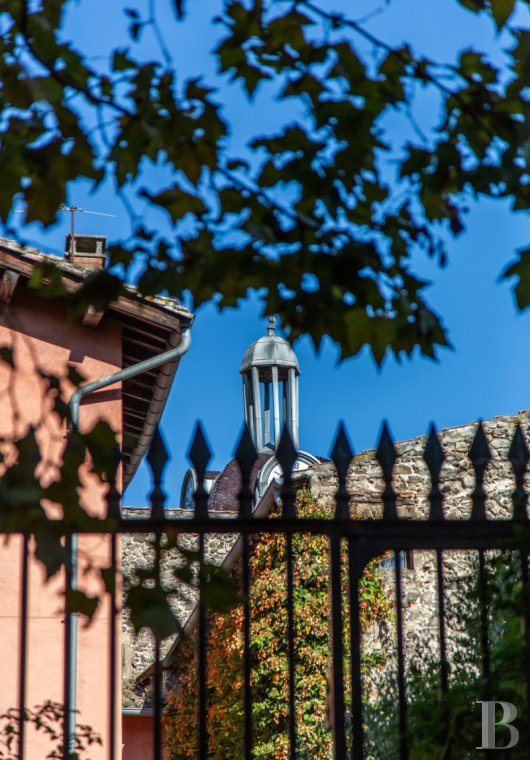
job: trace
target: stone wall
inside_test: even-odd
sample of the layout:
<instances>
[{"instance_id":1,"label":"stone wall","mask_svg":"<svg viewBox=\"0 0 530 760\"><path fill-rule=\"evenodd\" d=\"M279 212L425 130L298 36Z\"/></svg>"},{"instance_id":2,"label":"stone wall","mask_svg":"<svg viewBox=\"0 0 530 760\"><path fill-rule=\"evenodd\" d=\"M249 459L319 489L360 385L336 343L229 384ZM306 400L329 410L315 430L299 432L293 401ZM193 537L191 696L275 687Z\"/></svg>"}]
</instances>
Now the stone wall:
<instances>
[{"instance_id":1,"label":"stone wall","mask_svg":"<svg viewBox=\"0 0 530 760\"><path fill-rule=\"evenodd\" d=\"M530 411L525 411L515 415L494 418L483 423L492 456L485 478L485 487L488 493L487 516L491 518L505 518L511 514L510 496L514 486L513 474L508 459L508 453L517 422L521 424L528 443L528 431L530 427ZM477 427L475 423L442 430L439 437L446 456L441 475L442 487L445 498L445 516L452 518L465 518L469 516L471 508L470 494L474 486L474 476L468 453ZM398 512L401 517L427 518L429 481L427 468L423 460L423 452L427 439L425 435L417 438L395 444L398 456L394 470L394 487L398 494ZM380 467L376 459L374 449L356 455L348 472L347 486L351 496L352 516L377 518L382 516L381 494L383 489ZM314 466L310 480L310 489L314 496L325 503L332 504L334 491L337 483L333 463Z\"/></svg>"},{"instance_id":2,"label":"stone wall","mask_svg":"<svg viewBox=\"0 0 530 760\"><path fill-rule=\"evenodd\" d=\"M153 663L154 641L150 633L144 628L136 636L127 611L122 613L122 689L123 707L143 707L149 699L148 682L137 681ZM187 585L176 581L173 572L175 567L182 566L184 560L177 550L169 552L162 558L161 575L162 584L175 591L172 601L172 607L181 625L185 625L197 602L197 595L194 589ZM124 533L122 543L122 564L124 584L134 583L136 571L152 566L154 558L153 544L154 534ZM205 562L219 567L224 561L236 539L235 534L211 535L205 536ZM198 550L198 540L196 535L181 535L178 543L183 549ZM148 518L150 509L128 508L122 510L123 517ZM165 510L168 518L189 518L189 511L178 509ZM175 641L175 636L165 639L161 646L161 655L165 656Z\"/></svg>"},{"instance_id":3,"label":"stone wall","mask_svg":"<svg viewBox=\"0 0 530 760\"><path fill-rule=\"evenodd\" d=\"M434 552L416 551L413 557L413 568L403 568L403 606L406 655L409 663L420 654L425 662L437 659L438 643L436 556ZM509 447L517 422L521 423L525 436L530 427L530 412L522 412L517 415L495 418L483 423L493 457L485 477L485 486L488 493L487 512L489 518L496 519L509 517L511 513L511 493L515 487L508 456ZM476 424L446 429L439 434L446 456L441 475L442 490L445 497L445 513L447 517L466 519L470 513L474 476L468 454L476 429ZM398 455L394 471L399 515L405 518L426 518L428 513L429 475L422 456L426 441L425 436L395 444ZM363 452L355 457L349 469L347 484L351 497L351 517L378 518L382 517L381 495L383 488L380 468L373 450ZM141 706L146 700L145 684L137 685L137 679L153 663L153 641L144 630L135 638L129 619L123 615L123 641L124 707ZM462 635L458 604L459 588L468 580L474 561L466 552L444 552L443 568L446 591L447 635L449 651L453 652ZM332 463L323 463L304 473L301 480L321 504L328 506L332 515L337 479ZM150 536L127 534L123 538L123 569L125 581L134 577L134 571L152 561ZM236 540L234 535L209 536L206 543L206 560L220 566ZM393 652L395 635L391 624L382 629L374 627L366 636L365 645L372 649ZM192 590L180 585L175 603L175 610L181 622L185 622L196 603L196 596ZM389 589L389 594L393 594L393 568L383 566L380 571ZM171 577L171 568L179 557L173 556L163 565L163 576L169 584ZM148 510L124 510L125 516L148 516ZM183 538L183 546L193 549L196 545L196 538ZM190 516L181 510L168 510L168 517ZM173 645L174 638L164 641L163 654Z\"/></svg>"},{"instance_id":4,"label":"stone wall","mask_svg":"<svg viewBox=\"0 0 530 760\"><path fill-rule=\"evenodd\" d=\"M439 655L438 600L436 562L436 552L416 550L413 554L413 569L404 568L402 574L402 601L406 663L422 667L437 666ZM508 454L517 423L521 424L527 443L530 429L530 412L526 411L512 416L498 417L483 423L492 456L485 479L487 517L491 519L510 518L513 509L511 497L515 484ZM444 516L454 519L468 519L471 511L471 493L475 485L474 474L468 455L477 427L477 423L442 430L439 437L446 456L441 473L441 489L444 495ZM428 513L429 474L422 455L428 438L424 436L395 444L398 456L394 470L394 487L398 495L397 502L399 516L406 518L426 519ZM457 647L461 649L463 632L462 613L462 595L476 576L477 552L445 551L443 557L447 645L450 660L454 657ZM350 508L352 516L379 519L382 515L381 495L383 488L380 467L375 457L375 451L370 450L356 456L348 472L347 486L351 496ZM307 482L312 495L321 503L333 508L333 495L338 485L333 464L324 464L314 468ZM395 632L390 625L386 630L373 629L367 632L364 643L367 649L386 651L395 667ZM394 569L382 566L380 570L390 594L394 595ZM466 612L479 615L477 609ZM376 685L381 680L374 674Z\"/></svg>"}]
</instances>

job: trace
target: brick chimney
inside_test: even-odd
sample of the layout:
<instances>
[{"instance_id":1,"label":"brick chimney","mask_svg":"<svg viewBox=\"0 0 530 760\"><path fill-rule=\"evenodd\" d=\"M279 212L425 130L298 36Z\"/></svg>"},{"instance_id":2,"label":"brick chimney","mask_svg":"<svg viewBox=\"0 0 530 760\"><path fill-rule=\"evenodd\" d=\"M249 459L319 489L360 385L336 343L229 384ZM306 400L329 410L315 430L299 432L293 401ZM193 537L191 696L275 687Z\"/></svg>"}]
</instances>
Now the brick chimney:
<instances>
[{"instance_id":1,"label":"brick chimney","mask_svg":"<svg viewBox=\"0 0 530 760\"><path fill-rule=\"evenodd\" d=\"M71 263L102 268L105 264L106 254L106 245L107 237L99 235L74 234L74 245L72 250L71 238L71 234L67 234L65 244L65 260Z\"/></svg>"}]
</instances>

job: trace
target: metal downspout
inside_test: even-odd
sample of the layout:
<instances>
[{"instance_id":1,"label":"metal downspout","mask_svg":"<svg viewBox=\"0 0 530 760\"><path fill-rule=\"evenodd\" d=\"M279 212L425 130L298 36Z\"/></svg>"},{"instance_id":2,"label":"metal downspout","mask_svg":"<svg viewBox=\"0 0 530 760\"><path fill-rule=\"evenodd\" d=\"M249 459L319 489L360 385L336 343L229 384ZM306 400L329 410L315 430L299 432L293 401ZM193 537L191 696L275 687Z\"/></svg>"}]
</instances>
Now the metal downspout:
<instances>
[{"instance_id":1,"label":"metal downspout","mask_svg":"<svg viewBox=\"0 0 530 760\"><path fill-rule=\"evenodd\" d=\"M76 747L76 728L77 706L77 664L78 620L78 613L71 613L70 663L69 677L70 687L70 712L68 717L69 725L70 746L69 751L74 754ZM77 590L78 584L78 534L72 534L71 585L72 590Z\"/></svg>"},{"instance_id":2,"label":"metal downspout","mask_svg":"<svg viewBox=\"0 0 530 760\"><path fill-rule=\"evenodd\" d=\"M189 328L185 328L181 334L181 341L177 346L166 351L160 354L94 381L81 386L73 393L69 403L71 426L77 430L79 427L79 410L81 399L86 395L120 381L126 380L144 372L175 360L187 352L191 343L191 336Z\"/></svg>"},{"instance_id":3,"label":"metal downspout","mask_svg":"<svg viewBox=\"0 0 530 760\"><path fill-rule=\"evenodd\" d=\"M191 340L190 329L186 328L182 332L179 345L160 354L80 387L74 392L69 402L71 427L78 430L79 424L79 408L82 397L92 392L137 375L172 361L186 353L190 346ZM70 729L71 743L71 751L75 750L77 696L77 652L78 630L78 613L73 613L71 617L70 668L69 678L70 682L71 706L71 711L68 717ZM72 589L76 589L78 580L78 534L72 534Z\"/></svg>"}]
</instances>

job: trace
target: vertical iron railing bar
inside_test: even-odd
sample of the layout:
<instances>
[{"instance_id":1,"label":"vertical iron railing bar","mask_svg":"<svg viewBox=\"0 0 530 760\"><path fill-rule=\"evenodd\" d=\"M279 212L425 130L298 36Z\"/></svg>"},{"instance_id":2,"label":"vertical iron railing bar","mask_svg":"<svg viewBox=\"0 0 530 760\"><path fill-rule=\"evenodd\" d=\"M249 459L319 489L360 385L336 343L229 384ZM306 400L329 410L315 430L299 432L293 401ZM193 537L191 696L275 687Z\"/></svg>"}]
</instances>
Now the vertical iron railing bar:
<instances>
[{"instance_id":1,"label":"vertical iron railing bar","mask_svg":"<svg viewBox=\"0 0 530 760\"><path fill-rule=\"evenodd\" d=\"M428 496L430 506L429 517L431 521L444 519L443 502L443 494L440 488L440 478L441 468L445 459L445 455L438 438L434 425L431 425L423 457L429 471L430 476L431 486Z\"/></svg>"},{"instance_id":2,"label":"vertical iron railing bar","mask_svg":"<svg viewBox=\"0 0 530 760\"><path fill-rule=\"evenodd\" d=\"M353 453L345 428L341 421L331 453L331 457L336 469L338 478L338 488L335 494L335 520L349 519L349 494L346 485L346 478L349 466L352 461Z\"/></svg>"},{"instance_id":3,"label":"vertical iron railing bar","mask_svg":"<svg viewBox=\"0 0 530 760\"><path fill-rule=\"evenodd\" d=\"M152 471L153 488L149 495L151 506L151 521L158 523L154 531L154 577L156 585L161 586L161 559L162 547L161 543L163 531L162 527L165 516L164 508L165 502L165 494L162 488L164 470L169 459L166 446L158 427L154 434L150 448L147 454L146 459ZM155 639L153 676L154 680L153 697L154 704L153 717L153 760L162 760L162 677L160 655L160 636L157 630L153 631Z\"/></svg>"},{"instance_id":4,"label":"vertical iron railing bar","mask_svg":"<svg viewBox=\"0 0 530 760\"><path fill-rule=\"evenodd\" d=\"M153 760L162 760L162 722L161 718L162 706L161 672L160 649L160 642L157 635L155 639L154 656L154 668L153 672L154 684L153 694L154 708L153 745Z\"/></svg>"},{"instance_id":5,"label":"vertical iron railing bar","mask_svg":"<svg viewBox=\"0 0 530 760\"><path fill-rule=\"evenodd\" d=\"M516 427L508 454L508 458L511 464L515 480L515 487L512 493L513 513L513 520L522 521L528 524L527 504L528 498L525 488L525 477L530 454L520 423ZM527 730L530 730L530 610L528 606L528 592L529 588L527 542L519 552L521 571L523 608L522 613L522 620L524 636L525 662L525 677L527 718L526 723Z\"/></svg>"},{"instance_id":6,"label":"vertical iron railing bar","mask_svg":"<svg viewBox=\"0 0 530 760\"><path fill-rule=\"evenodd\" d=\"M71 607L69 593L71 588L72 574L72 543L73 539L71 531L65 534L65 586L64 609L64 663L63 686L63 701L64 705L63 722L63 743L62 752L63 760L70 760L71 752L71 743L72 739L70 730L71 710L71 663L72 623L70 607Z\"/></svg>"},{"instance_id":7,"label":"vertical iron railing bar","mask_svg":"<svg viewBox=\"0 0 530 760\"><path fill-rule=\"evenodd\" d=\"M287 581L288 645L288 672L289 694L289 734L290 756L291 760L295 760L297 756L296 721L295 674L295 658L296 654L295 641L294 600L293 544L293 536L290 532L286 537Z\"/></svg>"},{"instance_id":8,"label":"vertical iron railing bar","mask_svg":"<svg viewBox=\"0 0 530 760\"><path fill-rule=\"evenodd\" d=\"M204 485L204 479L207 466L211 458L211 454L201 425L198 421L196 426L191 446L188 452L188 456L194 467L197 479L197 487L194 496L194 516L195 520L199 521L208 519L208 495Z\"/></svg>"},{"instance_id":9,"label":"vertical iron railing bar","mask_svg":"<svg viewBox=\"0 0 530 760\"><path fill-rule=\"evenodd\" d=\"M359 582L363 568L360 557L356 555L356 542L350 538L348 542L349 599L350 616L351 694L351 760L363 760L364 756L363 747L364 740L363 729L361 658L361 626L359 602Z\"/></svg>"},{"instance_id":10,"label":"vertical iron railing bar","mask_svg":"<svg viewBox=\"0 0 530 760\"><path fill-rule=\"evenodd\" d=\"M293 487L292 478L293 469L297 456L291 437L287 428L285 427L280 440L276 453L276 457L282 469L283 481L283 485L281 490L282 506L282 517L287 518L296 518L295 492Z\"/></svg>"},{"instance_id":11,"label":"vertical iron railing bar","mask_svg":"<svg viewBox=\"0 0 530 760\"><path fill-rule=\"evenodd\" d=\"M487 494L484 487L484 479L486 470L491 459L491 453L482 423L479 422L469 453L469 457L473 467L475 476L475 486L471 495L472 502L471 521L486 520L486 506ZM490 684L490 660L489 637L489 591L485 558L485 553L483 549L478 549L479 565L479 606L481 663L483 686L483 698L488 700Z\"/></svg>"},{"instance_id":12,"label":"vertical iron railing bar","mask_svg":"<svg viewBox=\"0 0 530 760\"><path fill-rule=\"evenodd\" d=\"M109 622L110 672L109 723L109 760L116 760L116 729L117 687L118 683L117 674L117 632L116 628L118 619L117 590L118 573L117 526L112 526L110 533L110 565L112 572L112 578L109 593L110 618ZM116 447L112 455L113 468L110 474L107 496L107 518L114 521L118 521L121 514L120 506L121 496L116 485L116 479L121 457L120 449Z\"/></svg>"},{"instance_id":13,"label":"vertical iron railing bar","mask_svg":"<svg viewBox=\"0 0 530 760\"><path fill-rule=\"evenodd\" d=\"M528 551L526 547L520 550L521 577L523 597L523 624L525 644L525 656L524 660L525 664L526 708L526 724L527 742L530 735L530 607L529 590L530 588L529 581Z\"/></svg>"},{"instance_id":14,"label":"vertical iron railing bar","mask_svg":"<svg viewBox=\"0 0 530 760\"><path fill-rule=\"evenodd\" d=\"M400 760L407 760L409 756L408 735L407 699L406 690L405 659L403 632L402 587L401 568L401 552L394 552L395 570L395 594L396 612L397 646L398 684L398 708L399 730L399 754Z\"/></svg>"},{"instance_id":15,"label":"vertical iron railing bar","mask_svg":"<svg viewBox=\"0 0 530 760\"><path fill-rule=\"evenodd\" d=\"M154 678L153 691L153 760L162 760L162 695L161 682L160 641L159 634L155 631L154 661L153 678ZM161 573L160 569L161 561L161 530L155 531L155 554L154 575L157 584L161 582ZM153 510L155 510L155 503L151 494Z\"/></svg>"},{"instance_id":16,"label":"vertical iron railing bar","mask_svg":"<svg viewBox=\"0 0 530 760\"><path fill-rule=\"evenodd\" d=\"M438 549L436 555L437 592L438 610L438 624L440 655L440 689L442 706L441 717L440 736L450 737L450 728L449 724L450 718L449 708L447 702L449 665L447 657L446 629L445 622L445 597L443 571L443 551ZM444 757L450 758L451 754L451 746L450 743L446 745L446 753Z\"/></svg>"},{"instance_id":17,"label":"vertical iron railing bar","mask_svg":"<svg viewBox=\"0 0 530 760\"><path fill-rule=\"evenodd\" d=\"M441 468L445 459L445 455L439 441L434 425L431 426L423 457L427 465L430 474L431 486L428 496L430 506L429 515L429 522L439 522L444 520L443 502L444 498L440 486L440 476ZM436 557L438 617L440 656L440 688L443 702L442 721L448 722L449 716L447 709L446 698L448 690L448 668L445 617L445 605L443 567L443 550L436 550ZM449 736L449 726L445 725L443 729L446 735Z\"/></svg>"},{"instance_id":18,"label":"vertical iron railing bar","mask_svg":"<svg viewBox=\"0 0 530 760\"><path fill-rule=\"evenodd\" d=\"M204 533L201 532L199 539L199 593L198 616L198 672L199 694L198 717L199 715L199 760L207 760L208 748L207 703L207 618L204 597Z\"/></svg>"},{"instance_id":19,"label":"vertical iron railing bar","mask_svg":"<svg viewBox=\"0 0 530 760\"><path fill-rule=\"evenodd\" d=\"M340 521L349 520L349 495L346 485L346 478L349 466L352 460L353 453L343 422L339 426L331 454L337 472L338 482L338 487L335 493L335 512L334 517L338 527L330 536L331 567L332 653L333 669L332 692L333 704L334 756L335 760L346 757L345 716L344 676L344 665L342 579L341 534Z\"/></svg>"},{"instance_id":20,"label":"vertical iron railing bar","mask_svg":"<svg viewBox=\"0 0 530 760\"><path fill-rule=\"evenodd\" d=\"M515 481L515 488L512 494L513 512L513 519L518 520L527 521L527 504L528 498L525 489L525 478L527 466L530 456L520 424L518 423L516 427L512 442L509 450L508 457L514 473Z\"/></svg>"},{"instance_id":21,"label":"vertical iron railing bar","mask_svg":"<svg viewBox=\"0 0 530 760\"><path fill-rule=\"evenodd\" d=\"M397 456L396 450L386 420L382 429L376 454L376 458L381 468L384 482L384 489L382 494L383 508L383 527L386 521L398 520L397 503L397 495L393 487L393 471ZM406 699L404 677L402 670L403 664L402 622L401 615L401 581L399 564L400 556L397 551L395 555L396 577L396 602L398 633L398 686L399 704L398 708L399 714L399 748L401 760L407 756L402 753L406 748ZM360 731L362 735L362 722ZM354 760L358 759L354 755Z\"/></svg>"},{"instance_id":22,"label":"vertical iron railing bar","mask_svg":"<svg viewBox=\"0 0 530 760\"><path fill-rule=\"evenodd\" d=\"M481 659L484 690L483 697L489 697L490 673L489 625L488 619L489 613L489 592L484 550L480 549L478 552L479 562L479 599L480 633Z\"/></svg>"},{"instance_id":23,"label":"vertical iron railing bar","mask_svg":"<svg viewBox=\"0 0 530 760\"><path fill-rule=\"evenodd\" d=\"M343 624L342 597L341 544L340 531L335 531L331 537L330 542L331 564L331 589L332 623L333 700L334 708L334 760L345 760L346 756L345 731L344 669Z\"/></svg>"},{"instance_id":24,"label":"vertical iron railing bar","mask_svg":"<svg viewBox=\"0 0 530 760\"><path fill-rule=\"evenodd\" d=\"M287 578L287 610L288 662L289 714L289 736L290 756L291 760L295 760L297 753L296 718L296 698L295 694L296 682L296 668L295 659L296 655L295 638L294 603L293 535L290 531L285 534L286 546ZM285 426L276 452L276 457L282 469L283 479L283 484L281 492L282 506L282 518L297 518L296 512L295 493L292 481L293 468L297 457L297 453L287 427Z\"/></svg>"},{"instance_id":25,"label":"vertical iron railing bar","mask_svg":"<svg viewBox=\"0 0 530 760\"><path fill-rule=\"evenodd\" d=\"M22 537L22 563L21 576L20 641L19 678L19 706L18 710L19 718L19 736L18 740L19 760L24 760L25 750L25 710L27 675L27 640L28 618L28 586L29 564L29 539L28 534L24 533Z\"/></svg>"},{"instance_id":26,"label":"vertical iron railing bar","mask_svg":"<svg viewBox=\"0 0 530 760\"><path fill-rule=\"evenodd\" d=\"M484 488L484 478L487 467L491 459L491 454L482 423L483 422L479 422L472 444L469 451L469 457L474 469L475 477L475 486L471 495L472 503L471 520L485 520L487 516L486 513L486 506L487 494Z\"/></svg>"},{"instance_id":27,"label":"vertical iron railing bar","mask_svg":"<svg viewBox=\"0 0 530 760\"><path fill-rule=\"evenodd\" d=\"M163 472L168 460L167 450L162 437L157 427L151 445L146 457L148 463L151 469L153 481L153 488L149 495L151 504L151 514L150 516L153 521L158 520L164 520L164 512L165 494L162 487ZM158 551L159 547L160 531L156 535Z\"/></svg>"},{"instance_id":28,"label":"vertical iron railing bar","mask_svg":"<svg viewBox=\"0 0 530 760\"><path fill-rule=\"evenodd\" d=\"M436 550L436 562L437 584L439 636L440 654L440 687L444 699L448 690L448 672L447 649L446 638L445 615L445 605L443 567L443 550Z\"/></svg>"},{"instance_id":29,"label":"vertical iron railing bar","mask_svg":"<svg viewBox=\"0 0 530 760\"><path fill-rule=\"evenodd\" d=\"M398 518L396 502L396 493L394 490L392 482L392 474L397 455L387 422L384 421L376 453L376 458L380 465L382 471L384 483L384 489L382 494L383 508L383 520L393 520Z\"/></svg>"},{"instance_id":30,"label":"vertical iron railing bar","mask_svg":"<svg viewBox=\"0 0 530 760\"><path fill-rule=\"evenodd\" d=\"M117 534L113 531L110 536L111 542L111 567L114 573L113 580L113 585L110 591L110 640L109 644L110 648L110 688L109 711L109 760L116 760L116 696L117 684L116 669L117 665L116 660L117 634L116 636L117 612L117 592L116 588L117 576Z\"/></svg>"},{"instance_id":31,"label":"vertical iron railing bar","mask_svg":"<svg viewBox=\"0 0 530 760\"><path fill-rule=\"evenodd\" d=\"M248 534L242 534L242 592L244 597L243 610L243 672L244 686L243 690L244 716L244 760L252 760L252 706L250 637L251 633L250 620L251 609L250 604L251 579L250 574L250 538ZM241 486L238 496L240 518L247 518L252 517L252 492L250 486L250 480L253 467L257 457L257 453L247 426L245 425L235 453L235 457L241 471Z\"/></svg>"},{"instance_id":32,"label":"vertical iron railing bar","mask_svg":"<svg viewBox=\"0 0 530 760\"><path fill-rule=\"evenodd\" d=\"M197 666L198 688L198 714L199 718L198 733L198 740L199 760L206 760L208 752L207 697L207 615L204 596L204 560L205 538L204 528L200 531L198 551L199 559L199 569L198 586L199 590L198 613L198 662ZM197 480L197 486L194 496L195 509L194 516L196 520L203 523L208 520L208 496L204 484L204 479L207 465L211 458L211 454L201 424L197 423L191 446L188 455L195 469Z\"/></svg>"},{"instance_id":33,"label":"vertical iron railing bar","mask_svg":"<svg viewBox=\"0 0 530 760\"><path fill-rule=\"evenodd\" d=\"M251 640L250 611L250 564L249 535L242 535L242 589L244 597L243 616L243 654L244 698L244 756L245 760L252 760L252 699L251 676L251 652L250 648Z\"/></svg>"}]
</instances>

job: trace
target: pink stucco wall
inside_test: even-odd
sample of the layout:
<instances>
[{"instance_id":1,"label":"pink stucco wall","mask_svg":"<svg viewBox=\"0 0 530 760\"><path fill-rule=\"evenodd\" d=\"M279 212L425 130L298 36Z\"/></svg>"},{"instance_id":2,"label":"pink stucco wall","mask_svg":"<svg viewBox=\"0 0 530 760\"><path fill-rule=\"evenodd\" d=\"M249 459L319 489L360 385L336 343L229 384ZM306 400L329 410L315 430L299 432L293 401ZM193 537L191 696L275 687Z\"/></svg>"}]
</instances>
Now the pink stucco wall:
<instances>
[{"instance_id":1,"label":"pink stucco wall","mask_svg":"<svg viewBox=\"0 0 530 760\"><path fill-rule=\"evenodd\" d=\"M11 304L0 307L0 345L14 349L16 370L12 372L4 362L0 363L0 435L21 438L26 434L30 425L35 425L43 459L38 470L41 480L47 483L56 479L66 438L66 424L51 415L42 380L35 368L63 376L71 364L89 381L121 368L121 327L106 317L97 328L83 327L80 323L70 322L60 304L39 300L32 291L19 287ZM64 577L58 576L46 583L42 566L33 559L30 566L29 627L27 706L32 707L48 699L62 703L64 621L61 592ZM108 760L107 740L109 724L109 604L105 603L89 626L79 620L77 691L78 722L89 725L103 736L103 748L92 747L89 754L91 760ZM16 535L0 546L0 640L3 652L2 673L0 684L0 712L18 705L19 618L21 565L20 539ZM90 403L81 406L81 427L89 430L100 418L109 422L115 431L121 432L121 389L116 386L91 396ZM109 543L106 537L84 536L79 541L80 567L80 586L92 593L100 590L93 576L83 573L89 562L109 565ZM104 514L104 488L85 472L79 500L91 513ZM52 746L37 733L29 731L26 757L35 760L46 757ZM63 396L66 402L74 388L66 381L62 385ZM117 747L121 748L121 726L117 719L118 735ZM122 713L118 694L117 717ZM58 513L57 507L49 505L50 512Z\"/></svg>"},{"instance_id":2,"label":"pink stucco wall","mask_svg":"<svg viewBox=\"0 0 530 760\"><path fill-rule=\"evenodd\" d=\"M123 760L152 760L153 756L153 718L149 716L139 715L124 715L123 720Z\"/></svg>"}]
</instances>

